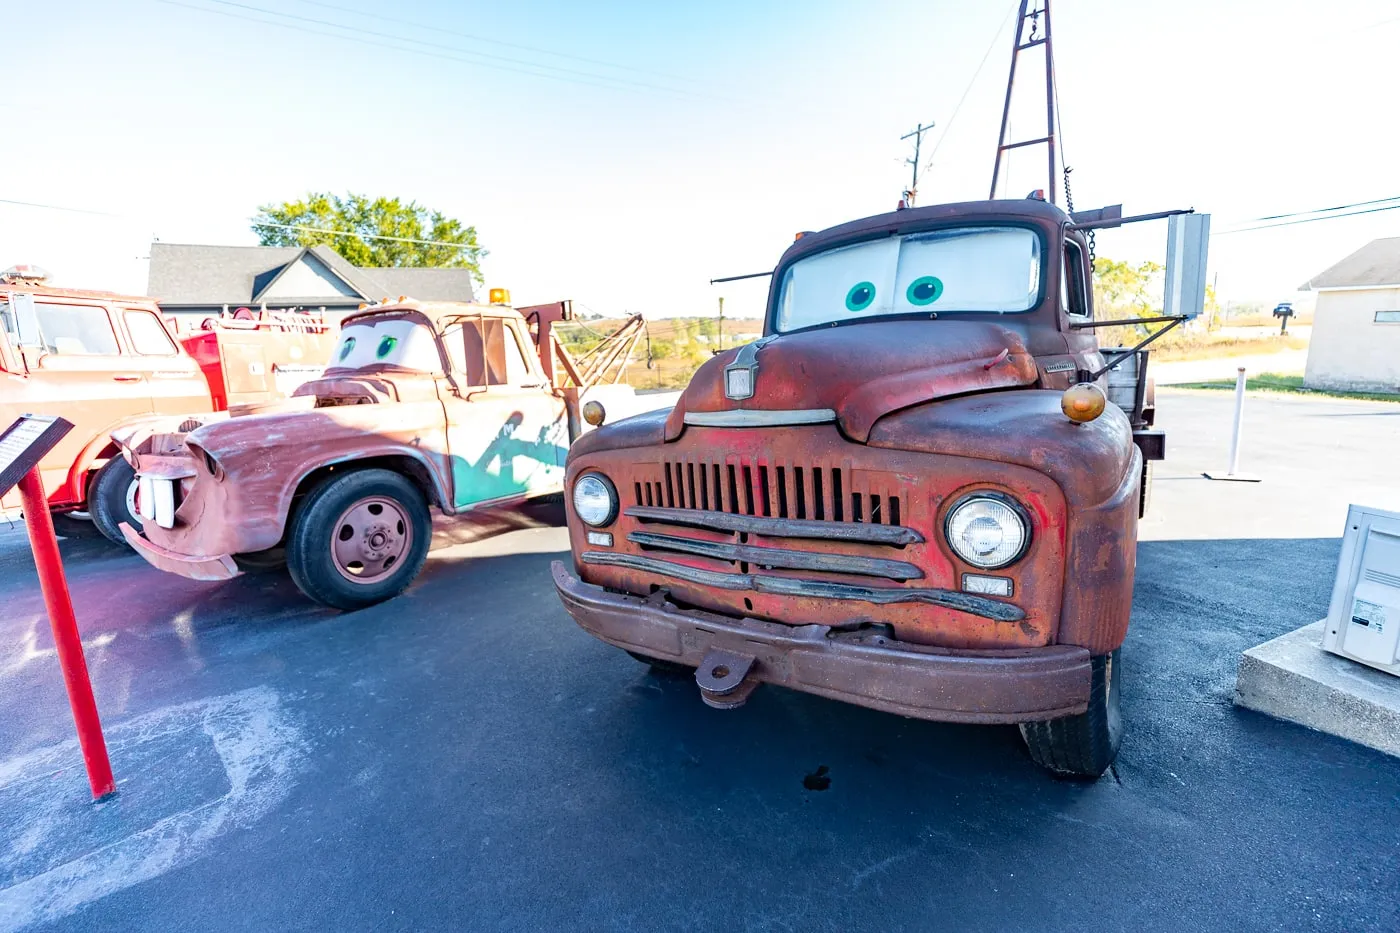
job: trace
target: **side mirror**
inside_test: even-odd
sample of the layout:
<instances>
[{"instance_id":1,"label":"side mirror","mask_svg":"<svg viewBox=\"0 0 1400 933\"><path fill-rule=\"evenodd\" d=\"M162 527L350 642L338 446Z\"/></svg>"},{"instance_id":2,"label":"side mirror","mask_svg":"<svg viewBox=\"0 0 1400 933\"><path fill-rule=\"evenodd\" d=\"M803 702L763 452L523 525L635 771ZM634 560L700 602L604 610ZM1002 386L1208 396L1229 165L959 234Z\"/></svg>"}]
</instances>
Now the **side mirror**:
<instances>
[{"instance_id":1,"label":"side mirror","mask_svg":"<svg viewBox=\"0 0 1400 933\"><path fill-rule=\"evenodd\" d=\"M1204 310L1210 219L1210 214L1187 213L1172 215L1169 219L1163 315L1195 319Z\"/></svg>"}]
</instances>

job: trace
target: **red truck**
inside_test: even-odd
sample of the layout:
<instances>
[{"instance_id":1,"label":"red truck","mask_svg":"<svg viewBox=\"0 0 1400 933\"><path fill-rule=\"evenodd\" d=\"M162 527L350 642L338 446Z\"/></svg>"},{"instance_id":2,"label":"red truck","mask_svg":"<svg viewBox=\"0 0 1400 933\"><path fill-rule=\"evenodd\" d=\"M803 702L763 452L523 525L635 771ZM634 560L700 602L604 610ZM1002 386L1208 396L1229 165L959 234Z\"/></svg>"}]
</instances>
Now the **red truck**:
<instances>
[{"instance_id":1,"label":"red truck","mask_svg":"<svg viewBox=\"0 0 1400 933\"><path fill-rule=\"evenodd\" d=\"M1137 527L1149 462L1164 455L1164 434L1152 427L1145 350L1109 351L1097 345L1087 230L1170 215L1167 309L1159 320L1172 326L1194 315L1203 299L1206 216L1182 212L1124 218L1118 208L1070 215L1041 199L984 201L903 209L803 235L783 254L772 276L763 338L701 365L674 409L617 421L579 439L569 453L565 483L573 567L554 562L553 580L566 609L583 629L660 670L693 676L707 705L739 707L759 684L770 683L910 717L968 723L1016 723L1035 761L1054 772L1096 778L1114 762L1121 736L1119 653L1132 609Z\"/></svg>"},{"instance_id":2,"label":"red truck","mask_svg":"<svg viewBox=\"0 0 1400 933\"><path fill-rule=\"evenodd\" d=\"M263 319L207 321L204 330L182 337L164 319L154 298L97 291L53 288L31 267L15 267L0 277L0 424L8 424L23 413L62 415L76 426L39 465L58 533L67 536L103 536L123 544L120 523L140 523L134 505L134 474L110 437L113 430L149 417L206 413L285 396L299 383L318 374L334 342L333 330L317 318L300 315ZM18 494L10 493L0 508L18 508Z\"/></svg>"}]
</instances>

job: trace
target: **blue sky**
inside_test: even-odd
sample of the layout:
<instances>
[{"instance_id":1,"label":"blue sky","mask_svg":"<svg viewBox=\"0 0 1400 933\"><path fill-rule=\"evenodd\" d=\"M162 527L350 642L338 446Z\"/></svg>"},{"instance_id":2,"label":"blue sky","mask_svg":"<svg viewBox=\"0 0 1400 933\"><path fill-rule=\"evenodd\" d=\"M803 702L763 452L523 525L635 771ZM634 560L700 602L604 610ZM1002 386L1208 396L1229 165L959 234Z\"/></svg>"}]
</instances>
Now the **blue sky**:
<instances>
[{"instance_id":1,"label":"blue sky","mask_svg":"<svg viewBox=\"0 0 1400 933\"><path fill-rule=\"evenodd\" d=\"M890 209L907 177L901 135L921 121L938 123L924 150L938 149L920 187L921 203L986 196L1009 54L1011 0L838 3L451 3L432 0L210 0L22 3L4 0L10 131L0 170L0 199L79 207L112 217L0 204L0 264L38 262L65 285L143 291L149 241L254 244L247 222L259 204L325 189L414 198L475 225L488 249L487 284L509 286L519 302L571 297L604 313L709 314L724 293L729 314L757 313L765 285L708 286L710 277L768 269L796 232ZM1188 206L1214 213L1216 230L1258 216L1400 194L1391 48L1400 40L1400 14L1392 0L1308 3L1058 0L1053 7L1064 138L1078 207L1122 201L1129 212ZM1373 237L1400 233L1400 211L1215 238L1211 262L1225 298L1271 301ZM1159 256L1164 229L1102 235L1099 253L1133 260ZM1017 195L1044 184L1039 154L1016 159L1009 191Z\"/></svg>"}]
</instances>

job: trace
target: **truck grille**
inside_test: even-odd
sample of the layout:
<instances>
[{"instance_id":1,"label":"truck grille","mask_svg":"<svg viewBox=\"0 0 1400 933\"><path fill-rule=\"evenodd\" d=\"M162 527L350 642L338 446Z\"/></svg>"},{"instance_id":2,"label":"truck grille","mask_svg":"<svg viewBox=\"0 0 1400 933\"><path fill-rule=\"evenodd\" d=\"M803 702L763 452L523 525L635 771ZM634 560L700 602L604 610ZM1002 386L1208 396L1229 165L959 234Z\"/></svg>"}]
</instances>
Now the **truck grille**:
<instances>
[{"instance_id":1,"label":"truck grille","mask_svg":"<svg viewBox=\"0 0 1400 933\"><path fill-rule=\"evenodd\" d=\"M904 512L901 496L892 486L872 482L870 473L822 463L758 462L733 456L720 459L666 460L659 464L660 477L634 481L634 505L720 512L768 518L901 525Z\"/></svg>"}]
</instances>

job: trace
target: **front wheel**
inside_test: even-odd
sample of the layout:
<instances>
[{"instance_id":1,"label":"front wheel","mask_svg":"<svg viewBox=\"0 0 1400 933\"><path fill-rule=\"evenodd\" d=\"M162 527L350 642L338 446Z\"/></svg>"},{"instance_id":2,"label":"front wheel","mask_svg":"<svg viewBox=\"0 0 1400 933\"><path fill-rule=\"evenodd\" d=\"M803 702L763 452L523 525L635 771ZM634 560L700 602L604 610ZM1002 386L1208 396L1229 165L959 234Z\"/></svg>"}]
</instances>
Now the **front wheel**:
<instances>
[{"instance_id":1,"label":"front wheel","mask_svg":"<svg viewBox=\"0 0 1400 933\"><path fill-rule=\"evenodd\" d=\"M287 541L286 560L291 577L304 594L321 604L343 610L361 609L397 596L416 578L426 558L431 536L431 516L424 496L408 478L384 469L363 469L334 478L315 489L298 510Z\"/></svg>"},{"instance_id":2,"label":"front wheel","mask_svg":"<svg viewBox=\"0 0 1400 933\"><path fill-rule=\"evenodd\" d=\"M1110 654L1092 658L1091 693L1088 708L1084 714L1041 722L1021 723L1019 729L1032 758L1038 764L1055 773L1072 777L1096 779L1114 763L1120 746L1123 729L1120 708L1120 678L1119 649Z\"/></svg>"},{"instance_id":3,"label":"front wheel","mask_svg":"<svg viewBox=\"0 0 1400 933\"><path fill-rule=\"evenodd\" d=\"M122 523L128 524L139 533L143 527L143 521L136 509L136 492L137 478L133 467L123 457L115 456L97 471L89 486L89 508L93 523L102 534L115 543L126 546L126 541L119 528Z\"/></svg>"}]
</instances>

